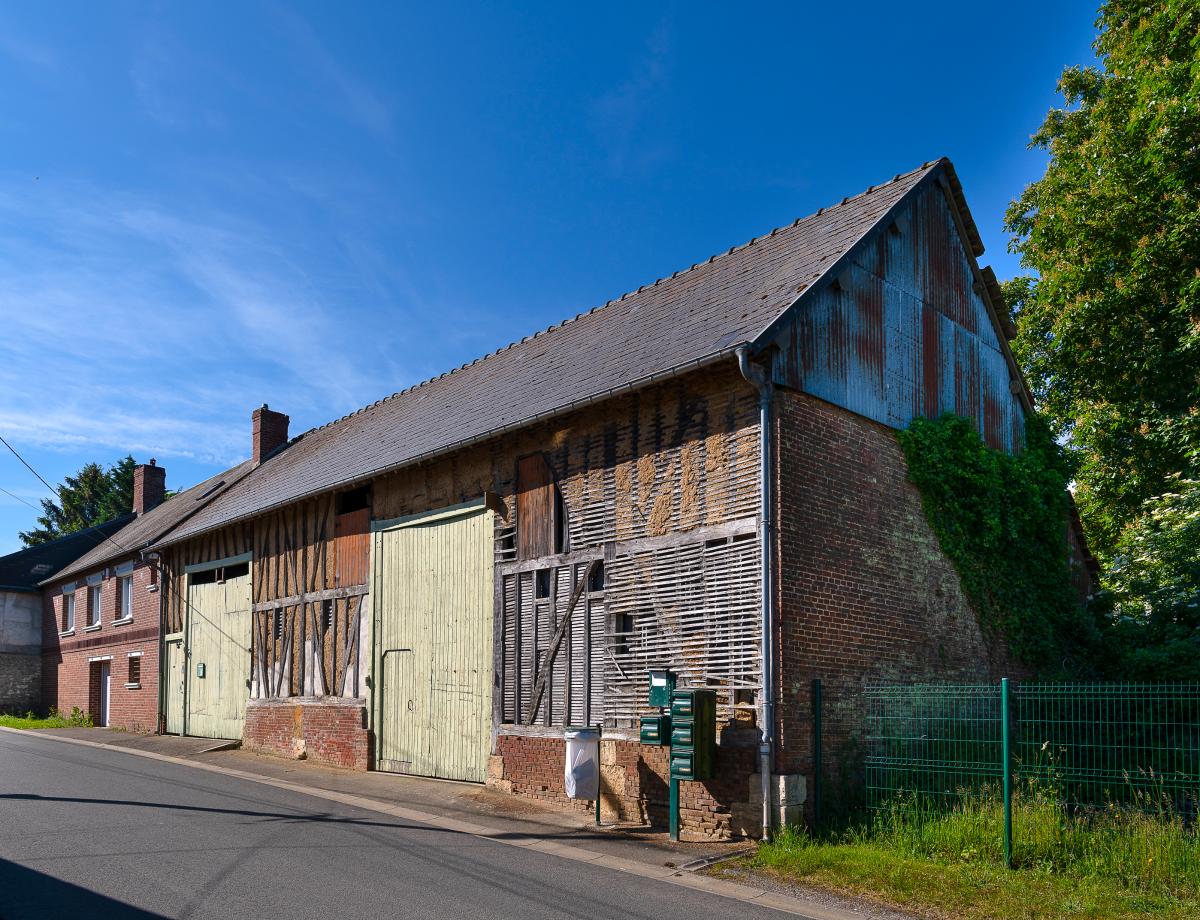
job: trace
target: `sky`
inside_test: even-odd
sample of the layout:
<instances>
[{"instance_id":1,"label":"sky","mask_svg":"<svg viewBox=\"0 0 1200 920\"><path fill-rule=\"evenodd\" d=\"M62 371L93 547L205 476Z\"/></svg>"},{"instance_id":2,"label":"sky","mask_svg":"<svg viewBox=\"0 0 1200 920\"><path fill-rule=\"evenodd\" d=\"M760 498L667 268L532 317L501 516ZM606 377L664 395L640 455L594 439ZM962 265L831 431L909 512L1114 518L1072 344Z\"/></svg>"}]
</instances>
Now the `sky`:
<instances>
[{"instance_id":1,"label":"sky","mask_svg":"<svg viewBox=\"0 0 1200 920\"><path fill-rule=\"evenodd\" d=\"M167 467L168 488L183 489L249 455L251 410L264 403L289 415L296 435L945 154L953 159L992 264L1002 280L1020 272L1001 226L1005 206L1045 169L1045 156L1026 144L1051 106L1062 67L1091 63L1096 4L1065 0L944 6L865 2L830 4L257 3L5 4L0 14L0 433L52 484L91 460L108 466L126 454ZM0 447L0 516L0 553L15 551L47 491L19 461Z\"/></svg>"}]
</instances>

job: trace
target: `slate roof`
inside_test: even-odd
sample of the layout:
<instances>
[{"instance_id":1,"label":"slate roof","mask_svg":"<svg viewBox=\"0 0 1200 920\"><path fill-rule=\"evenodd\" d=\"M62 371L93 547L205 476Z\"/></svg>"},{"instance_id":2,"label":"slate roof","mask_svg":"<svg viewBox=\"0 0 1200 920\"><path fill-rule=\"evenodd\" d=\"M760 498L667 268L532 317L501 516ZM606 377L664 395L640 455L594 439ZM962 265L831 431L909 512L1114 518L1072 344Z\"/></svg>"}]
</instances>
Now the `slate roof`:
<instances>
[{"instance_id":1,"label":"slate roof","mask_svg":"<svg viewBox=\"0 0 1200 920\"><path fill-rule=\"evenodd\" d=\"M37 591L40 583L52 577L83 555L100 545L108 544L108 538L113 536L134 519L134 515L127 514L100 525L80 531L4 556L0 558L0 590Z\"/></svg>"},{"instance_id":2,"label":"slate roof","mask_svg":"<svg viewBox=\"0 0 1200 920\"><path fill-rule=\"evenodd\" d=\"M115 559L127 557L142 550L212 501L253 469L253 463L247 460L171 497L156 507L132 519L114 540L104 540L57 573L56 580L99 567ZM43 577L43 582L51 579Z\"/></svg>"},{"instance_id":3,"label":"slate roof","mask_svg":"<svg viewBox=\"0 0 1200 920\"><path fill-rule=\"evenodd\" d=\"M473 362L384 399L336 421L305 433L159 542L166 545L278 507L464 446L472 441L518 427L606 395L732 354L738 346L753 342L917 187L940 173L947 175L952 194L962 195L949 162L936 160L784 227L648 285ZM972 225L967 225L972 247L982 250Z\"/></svg>"}]
</instances>

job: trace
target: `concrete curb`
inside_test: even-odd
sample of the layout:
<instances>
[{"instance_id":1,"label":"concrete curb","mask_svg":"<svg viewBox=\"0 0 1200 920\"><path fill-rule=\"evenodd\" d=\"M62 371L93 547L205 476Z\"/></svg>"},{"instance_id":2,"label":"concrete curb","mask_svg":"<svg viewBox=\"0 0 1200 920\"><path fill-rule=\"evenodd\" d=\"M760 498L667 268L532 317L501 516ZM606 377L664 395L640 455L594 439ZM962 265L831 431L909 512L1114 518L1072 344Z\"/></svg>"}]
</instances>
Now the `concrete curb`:
<instances>
[{"instance_id":1,"label":"concrete curb","mask_svg":"<svg viewBox=\"0 0 1200 920\"><path fill-rule=\"evenodd\" d=\"M506 845L519 847L647 878L769 908L811 920L861 920L861 913L832 907L699 874L693 871L613 856L545 838L528 836L512 837L511 832L356 795L338 792L272 778L231 768L201 763L184 758L110 744L41 733L35 730L0 727L0 731L142 757L236 778L395 817L441 829L474 836Z\"/></svg>"}]
</instances>

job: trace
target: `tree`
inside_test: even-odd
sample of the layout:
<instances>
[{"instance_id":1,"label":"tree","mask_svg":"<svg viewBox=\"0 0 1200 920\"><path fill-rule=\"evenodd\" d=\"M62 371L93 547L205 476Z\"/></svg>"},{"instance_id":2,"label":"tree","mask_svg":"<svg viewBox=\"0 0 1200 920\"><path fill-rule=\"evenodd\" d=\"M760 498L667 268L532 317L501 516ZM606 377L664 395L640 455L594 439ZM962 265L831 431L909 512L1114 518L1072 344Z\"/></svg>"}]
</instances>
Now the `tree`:
<instances>
[{"instance_id":1,"label":"tree","mask_svg":"<svg viewBox=\"0 0 1200 920\"><path fill-rule=\"evenodd\" d=\"M1129 679L1152 680L1200 680L1200 551L1200 481L1174 477L1167 492L1148 501L1138 519L1121 533L1106 581L1105 607L1112 625L1108 637L1110 669Z\"/></svg>"},{"instance_id":2,"label":"tree","mask_svg":"<svg viewBox=\"0 0 1200 920\"><path fill-rule=\"evenodd\" d=\"M1124 530L1145 513L1146 502L1171 490L1173 477L1200 478L1200 6L1193 0L1110 0L1100 8L1095 46L1100 66L1066 68L1058 85L1067 105L1050 111L1031 144L1049 152L1048 171L1009 206L1005 225L1013 235L1010 247L1037 276L1015 279L1006 285L1018 331L1013 347L1048 418L1076 455L1076 498L1092 550L1106 563L1113 559Z\"/></svg>"},{"instance_id":3,"label":"tree","mask_svg":"<svg viewBox=\"0 0 1200 920\"><path fill-rule=\"evenodd\" d=\"M134 459L128 455L106 470L98 463L86 463L75 475L65 477L62 485L58 487L58 500L45 499L41 501L43 513L38 517L36 529L18 534L26 547L36 545L100 524L132 511Z\"/></svg>"}]
</instances>

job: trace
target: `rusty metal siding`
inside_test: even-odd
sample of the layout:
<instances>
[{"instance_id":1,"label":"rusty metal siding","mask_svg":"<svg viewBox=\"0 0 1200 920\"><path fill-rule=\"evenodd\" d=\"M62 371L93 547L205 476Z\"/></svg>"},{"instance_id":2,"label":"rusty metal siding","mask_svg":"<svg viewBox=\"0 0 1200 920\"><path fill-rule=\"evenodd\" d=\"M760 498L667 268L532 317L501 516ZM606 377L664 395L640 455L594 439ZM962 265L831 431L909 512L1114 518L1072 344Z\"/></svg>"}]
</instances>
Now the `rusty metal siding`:
<instances>
[{"instance_id":1,"label":"rusty metal siding","mask_svg":"<svg viewBox=\"0 0 1200 920\"><path fill-rule=\"evenodd\" d=\"M935 417L948 411L973 419L989 445L1009 451L1021 442L1024 412L1011 390L1009 370L987 308L974 285L971 261L940 189L929 188L900 213L892 226L879 228L835 282L810 295L776 337L773 373L778 383L801 390L892 427L904 428L916 417Z\"/></svg>"}]
</instances>

